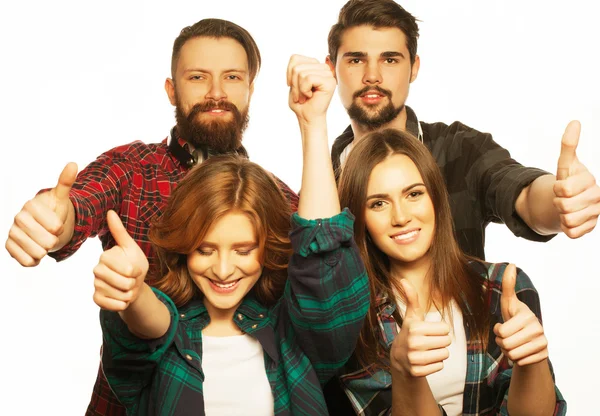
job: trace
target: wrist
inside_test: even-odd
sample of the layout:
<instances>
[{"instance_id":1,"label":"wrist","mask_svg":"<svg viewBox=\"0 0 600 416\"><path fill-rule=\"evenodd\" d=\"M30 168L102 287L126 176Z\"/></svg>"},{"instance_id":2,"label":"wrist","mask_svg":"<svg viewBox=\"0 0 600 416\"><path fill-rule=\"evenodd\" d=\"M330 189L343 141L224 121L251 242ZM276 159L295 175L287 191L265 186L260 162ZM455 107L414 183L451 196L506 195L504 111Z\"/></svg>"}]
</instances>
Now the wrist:
<instances>
[{"instance_id":1,"label":"wrist","mask_svg":"<svg viewBox=\"0 0 600 416\"><path fill-rule=\"evenodd\" d=\"M304 118L298 117L298 121L301 133L308 133L316 131L320 132L327 129L327 122L326 115L321 115L323 116L313 117L309 120Z\"/></svg>"}]
</instances>

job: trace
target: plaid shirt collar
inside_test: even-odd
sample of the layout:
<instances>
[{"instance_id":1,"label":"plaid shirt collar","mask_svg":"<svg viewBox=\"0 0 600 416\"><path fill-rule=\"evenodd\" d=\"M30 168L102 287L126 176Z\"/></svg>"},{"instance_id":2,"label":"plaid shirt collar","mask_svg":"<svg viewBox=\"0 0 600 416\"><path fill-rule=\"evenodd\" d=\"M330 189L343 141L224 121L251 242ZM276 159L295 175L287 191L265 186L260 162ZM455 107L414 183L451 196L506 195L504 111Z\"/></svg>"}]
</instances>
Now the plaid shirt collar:
<instances>
[{"instance_id":1,"label":"plaid shirt collar","mask_svg":"<svg viewBox=\"0 0 600 416\"><path fill-rule=\"evenodd\" d=\"M277 366L279 362L279 353L276 347L276 340L274 331L271 325L266 324L269 310L260 302L256 298L252 291L244 297L240 305L234 313L233 320L240 329L245 333L250 334L259 341L263 349L269 356ZM180 316L180 322L190 321L197 322L202 331L210 322L210 317L201 295L196 295L192 300L182 307L178 308Z\"/></svg>"}]
</instances>

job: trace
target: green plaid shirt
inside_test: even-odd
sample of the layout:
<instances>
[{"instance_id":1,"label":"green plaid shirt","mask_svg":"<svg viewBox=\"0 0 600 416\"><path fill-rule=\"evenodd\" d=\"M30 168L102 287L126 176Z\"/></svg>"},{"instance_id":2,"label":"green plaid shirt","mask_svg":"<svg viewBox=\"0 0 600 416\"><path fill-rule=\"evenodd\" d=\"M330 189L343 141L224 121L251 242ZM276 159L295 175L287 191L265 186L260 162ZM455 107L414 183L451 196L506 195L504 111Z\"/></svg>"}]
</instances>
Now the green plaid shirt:
<instances>
[{"instance_id":1,"label":"green plaid shirt","mask_svg":"<svg viewBox=\"0 0 600 416\"><path fill-rule=\"evenodd\" d=\"M275 415L327 415L327 410L321 386L337 373L352 354L369 305L369 293L366 273L353 237L354 218L348 209L332 218L320 220L305 220L294 214L291 238L294 251L288 269L288 279L283 297L273 306L267 309L249 293L235 313L234 321L241 330L257 339L264 350L265 369L273 394ZM130 415L204 415L202 356L202 331L208 324L210 319L202 300L197 298L178 310L169 298L159 291L152 289L171 312L171 325L164 337L154 340L141 340L131 334L116 312L100 311L103 340L102 367L111 387Z\"/></svg>"},{"instance_id":2,"label":"green plaid shirt","mask_svg":"<svg viewBox=\"0 0 600 416\"><path fill-rule=\"evenodd\" d=\"M512 365L495 342L494 325L498 322L503 322L500 305L502 290L502 276L507 263L482 263L472 262L471 264L480 274L486 278L490 312L490 325L489 342L486 349L477 340L471 340L469 327L465 324L467 343L467 370L463 398L463 416L486 415L508 415L507 405L508 393L512 371ZM353 359L346 370L352 371L339 378L358 415L390 415L392 403L391 374L383 369L370 372L364 368L357 368ZM386 347L388 352L397 333L397 325L392 315L396 307L395 302L391 302L386 298L379 298L378 302L379 314L378 314L381 331L381 341ZM541 322L541 310L538 294L528 276L518 268L515 290L518 298L528 306ZM556 398L555 415L565 415L567 406L559 390L555 386ZM441 414L446 415L445 411L440 406ZM549 365L554 378L551 364Z\"/></svg>"}]
</instances>

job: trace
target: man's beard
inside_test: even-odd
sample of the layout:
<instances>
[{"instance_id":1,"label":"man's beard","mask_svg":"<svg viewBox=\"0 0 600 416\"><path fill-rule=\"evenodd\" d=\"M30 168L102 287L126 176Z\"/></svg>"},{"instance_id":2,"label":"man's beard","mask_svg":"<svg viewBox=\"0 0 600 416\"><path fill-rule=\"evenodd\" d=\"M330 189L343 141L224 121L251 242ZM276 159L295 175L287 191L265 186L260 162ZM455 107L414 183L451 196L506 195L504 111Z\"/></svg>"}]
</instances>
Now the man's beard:
<instances>
[{"instance_id":1,"label":"man's beard","mask_svg":"<svg viewBox=\"0 0 600 416\"><path fill-rule=\"evenodd\" d=\"M393 105L391 98L392 94L391 91L384 89L378 86L367 86L353 94L353 102L347 110L349 117L356 122L370 131L375 130L392 121L397 117L404 108L404 103L396 108ZM355 101L356 99L370 91L376 91L388 98L388 103L373 114L365 109ZM375 106L366 106L370 108Z\"/></svg>"},{"instance_id":2,"label":"man's beard","mask_svg":"<svg viewBox=\"0 0 600 416\"><path fill-rule=\"evenodd\" d=\"M216 153L226 153L238 149L241 145L243 132L245 131L249 121L248 107L241 113L233 103L226 101L222 101L206 100L200 103L195 104L187 115L185 113L177 96L175 113L178 135L196 148L207 146ZM233 120L220 120L218 116L214 117L214 120L197 120L198 114L213 109L221 109L230 111L233 116Z\"/></svg>"}]
</instances>

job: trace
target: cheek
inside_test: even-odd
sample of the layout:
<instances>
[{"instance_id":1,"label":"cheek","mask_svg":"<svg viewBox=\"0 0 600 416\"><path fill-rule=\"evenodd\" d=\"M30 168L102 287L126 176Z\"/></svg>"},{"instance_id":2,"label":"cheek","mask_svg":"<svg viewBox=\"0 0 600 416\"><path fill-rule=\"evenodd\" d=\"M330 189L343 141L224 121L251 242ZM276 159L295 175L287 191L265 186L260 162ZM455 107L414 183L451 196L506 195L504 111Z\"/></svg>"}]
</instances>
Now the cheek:
<instances>
[{"instance_id":1,"label":"cheek","mask_svg":"<svg viewBox=\"0 0 600 416\"><path fill-rule=\"evenodd\" d=\"M373 240L379 240L385 232L385 226L383 216L370 212L365 215L365 225L368 232Z\"/></svg>"},{"instance_id":2,"label":"cheek","mask_svg":"<svg viewBox=\"0 0 600 416\"><path fill-rule=\"evenodd\" d=\"M187 263L188 271L191 276L204 275L206 271L210 268L210 262L207 258L203 258L197 255L192 258L188 257Z\"/></svg>"},{"instance_id":3,"label":"cheek","mask_svg":"<svg viewBox=\"0 0 600 416\"><path fill-rule=\"evenodd\" d=\"M262 272L263 266L258 255L258 250L255 250L257 254L252 253L250 256L244 257L239 258L236 266L244 275L249 276L260 275Z\"/></svg>"}]
</instances>

